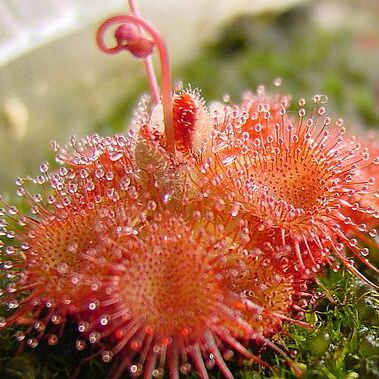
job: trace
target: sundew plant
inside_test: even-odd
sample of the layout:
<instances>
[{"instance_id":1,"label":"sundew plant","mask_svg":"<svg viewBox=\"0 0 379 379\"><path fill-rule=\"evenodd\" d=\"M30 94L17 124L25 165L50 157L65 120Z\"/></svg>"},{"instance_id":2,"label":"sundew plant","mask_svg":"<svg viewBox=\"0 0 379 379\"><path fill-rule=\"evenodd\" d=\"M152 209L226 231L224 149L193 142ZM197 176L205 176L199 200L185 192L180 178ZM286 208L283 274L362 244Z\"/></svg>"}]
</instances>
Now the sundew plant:
<instances>
[{"instance_id":1,"label":"sundew plant","mask_svg":"<svg viewBox=\"0 0 379 379\"><path fill-rule=\"evenodd\" d=\"M0 339L17 341L15 349L4 341L3 377L60 377L147 378L214 377L233 378L276 377L343 378L374 377L378 372L378 265L369 258L378 250L379 202L378 193L379 145L374 136L354 135L342 118L329 114L327 108L328 96L321 94L295 100L281 91L278 78L273 90L267 90L263 84L242 94L240 99L207 99L189 83L173 87L168 47L159 32L141 16L134 0L129 0L129 13L110 17L99 26L96 37L98 47L106 54L129 53L143 63L151 94L142 96L125 131L109 136L98 134L71 138L67 145L53 142L56 164L42 162L37 177L17 178L17 206L1 199L1 245ZM46 351L57 357L40 366L33 361ZM157 82L151 58L154 53L158 55L160 78Z\"/></svg>"}]
</instances>

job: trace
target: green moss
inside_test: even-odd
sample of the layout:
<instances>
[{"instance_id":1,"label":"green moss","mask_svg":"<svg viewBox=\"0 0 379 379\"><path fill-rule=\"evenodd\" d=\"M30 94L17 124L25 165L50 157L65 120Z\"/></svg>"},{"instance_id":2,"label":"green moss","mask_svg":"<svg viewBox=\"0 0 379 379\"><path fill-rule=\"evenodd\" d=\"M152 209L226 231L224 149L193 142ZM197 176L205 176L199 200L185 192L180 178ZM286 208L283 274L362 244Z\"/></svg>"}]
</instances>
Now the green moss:
<instances>
[{"instance_id":1,"label":"green moss","mask_svg":"<svg viewBox=\"0 0 379 379\"><path fill-rule=\"evenodd\" d=\"M287 346L298 351L297 361L306 363L307 367L305 378L352 378L356 377L365 378L372 378L376 376L369 376L379 369L378 361L379 355L378 343L379 331L378 325L379 315L378 309L379 301L379 294L369 290L349 274L343 270L337 273L331 273L326 277L322 279L322 284L320 288L324 293L327 288L327 297L317 305L315 314L316 318L315 329L310 331L295 327L290 328L291 340ZM284 370L281 377L292 377L288 370Z\"/></svg>"}]
</instances>

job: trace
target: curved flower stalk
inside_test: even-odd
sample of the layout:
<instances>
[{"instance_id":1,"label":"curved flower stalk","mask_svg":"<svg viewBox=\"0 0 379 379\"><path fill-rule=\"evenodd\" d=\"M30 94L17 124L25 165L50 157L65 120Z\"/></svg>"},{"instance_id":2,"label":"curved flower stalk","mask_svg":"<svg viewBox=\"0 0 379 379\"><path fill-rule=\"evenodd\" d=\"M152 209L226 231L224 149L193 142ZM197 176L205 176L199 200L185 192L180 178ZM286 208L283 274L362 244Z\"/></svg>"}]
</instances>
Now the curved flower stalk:
<instances>
[{"instance_id":1,"label":"curved flower stalk","mask_svg":"<svg viewBox=\"0 0 379 379\"><path fill-rule=\"evenodd\" d=\"M161 63L162 89L162 102L165 124L166 147L168 152L175 155L174 132L172 124L173 120L171 100L171 76L169 58L165 42L154 28L140 17L129 15L120 15L109 18L99 27L97 35L97 44L105 53L114 54L124 50L129 51L138 58L144 58L149 57L152 53L153 46L156 45L158 49ZM109 47L105 44L104 39L105 34L109 28L120 24L114 34L117 44L113 47ZM140 28L150 34L152 41L143 37Z\"/></svg>"},{"instance_id":2,"label":"curved flower stalk","mask_svg":"<svg viewBox=\"0 0 379 379\"><path fill-rule=\"evenodd\" d=\"M231 276L234 271L238 271L239 265L230 260L230 255L239 254L242 244L238 236L230 236L222 227L214 228L210 219L204 223L199 220L197 212L188 221L169 212L158 213L135 234L114 245L123 253L122 259L117 262L109 262L112 274L103 281L106 290L98 292L107 296L96 300L97 307L94 312L82 313L82 332L92 344L100 344L100 354L105 362L115 360L110 376L117 379L125 372L132 376L144 374L144 378L169 376L174 379L195 369L201 378L208 378L208 371L216 365L225 378L234 378L232 373L225 362L236 353L265 367L269 366L260 358L252 354L245 346L250 343L266 346L284 357L298 376L302 373L281 349L265 337L277 330L281 319L287 320L288 309L283 305L272 305L280 299L289 304L294 300L285 275L276 271L269 290L261 288L256 284L260 279L252 269L236 284ZM254 302L254 298L243 297L239 292L255 290L257 300L261 296L260 302L273 308L266 308ZM271 319L273 323L261 321L262 316ZM304 323L292 320L304 326L309 326Z\"/></svg>"}]
</instances>

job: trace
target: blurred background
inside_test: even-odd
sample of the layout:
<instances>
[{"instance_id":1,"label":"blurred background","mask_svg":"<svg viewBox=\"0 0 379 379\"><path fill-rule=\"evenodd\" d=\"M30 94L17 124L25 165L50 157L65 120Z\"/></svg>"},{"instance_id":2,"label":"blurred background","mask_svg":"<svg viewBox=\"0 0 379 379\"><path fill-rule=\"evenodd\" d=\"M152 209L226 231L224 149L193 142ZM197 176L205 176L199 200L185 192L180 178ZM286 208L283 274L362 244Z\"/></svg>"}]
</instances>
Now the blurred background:
<instances>
[{"instance_id":1,"label":"blurred background","mask_svg":"<svg viewBox=\"0 0 379 379\"><path fill-rule=\"evenodd\" d=\"M271 90L291 93L295 100L300 97L310 98L316 93L326 94L330 99L328 108L347 121L347 125L360 133L366 127L374 128L379 126L379 0L236 0L232 1L222 0L139 0L141 13L156 26L167 41L173 64L174 78L200 88L207 101L221 98L228 93L235 102L239 102L242 91L264 83ZM72 133L79 136L92 132L108 134L125 130L135 105L141 95L148 89L141 64L128 55L105 56L97 49L94 39L97 25L107 16L127 10L127 0L0 0L0 192L14 193L14 179L18 176L35 175L40 162L52 157L49 141L55 139L64 144ZM278 90L273 84L276 78L281 78L283 84Z\"/></svg>"}]
</instances>

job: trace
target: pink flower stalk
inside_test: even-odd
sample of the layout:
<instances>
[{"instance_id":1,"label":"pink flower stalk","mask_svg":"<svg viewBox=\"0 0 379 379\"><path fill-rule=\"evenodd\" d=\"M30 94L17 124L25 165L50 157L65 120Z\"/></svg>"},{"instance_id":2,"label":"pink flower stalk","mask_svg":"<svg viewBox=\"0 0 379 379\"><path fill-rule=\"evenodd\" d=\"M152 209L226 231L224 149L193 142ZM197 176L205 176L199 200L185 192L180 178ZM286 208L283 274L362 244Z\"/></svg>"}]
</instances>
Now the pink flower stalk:
<instances>
[{"instance_id":1,"label":"pink flower stalk","mask_svg":"<svg viewBox=\"0 0 379 379\"><path fill-rule=\"evenodd\" d=\"M148 78L152 100L153 104L157 105L160 101L160 98L158 85L154 70L153 64L152 61L151 56L148 56L144 58L144 65L147 78ZM129 0L128 2L131 13L137 17L140 17L139 9L135 0Z\"/></svg>"},{"instance_id":2,"label":"pink flower stalk","mask_svg":"<svg viewBox=\"0 0 379 379\"><path fill-rule=\"evenodd\" d=\"M121 15L112 17L104 22L98 29L97 38L97 44L105 53L112 54L127 50L137 57L147 58L152 52L152 45L148 39L142 37L137 27L141 28L150 34L153 39L153 42L157 45L161 62L162 90L162 102L165 121L165 125L166 145L167 151L173 154L175 153L174 138L174 132L172 124L173 120L171 100L171 76L169 60L166 44L156 30L145 21L139 17L128 15ZM106 46L103 39L107 29L116 24L121 24L114 34L117 42L116 46L110 48Z\"/></svg>"}]
</instances>

